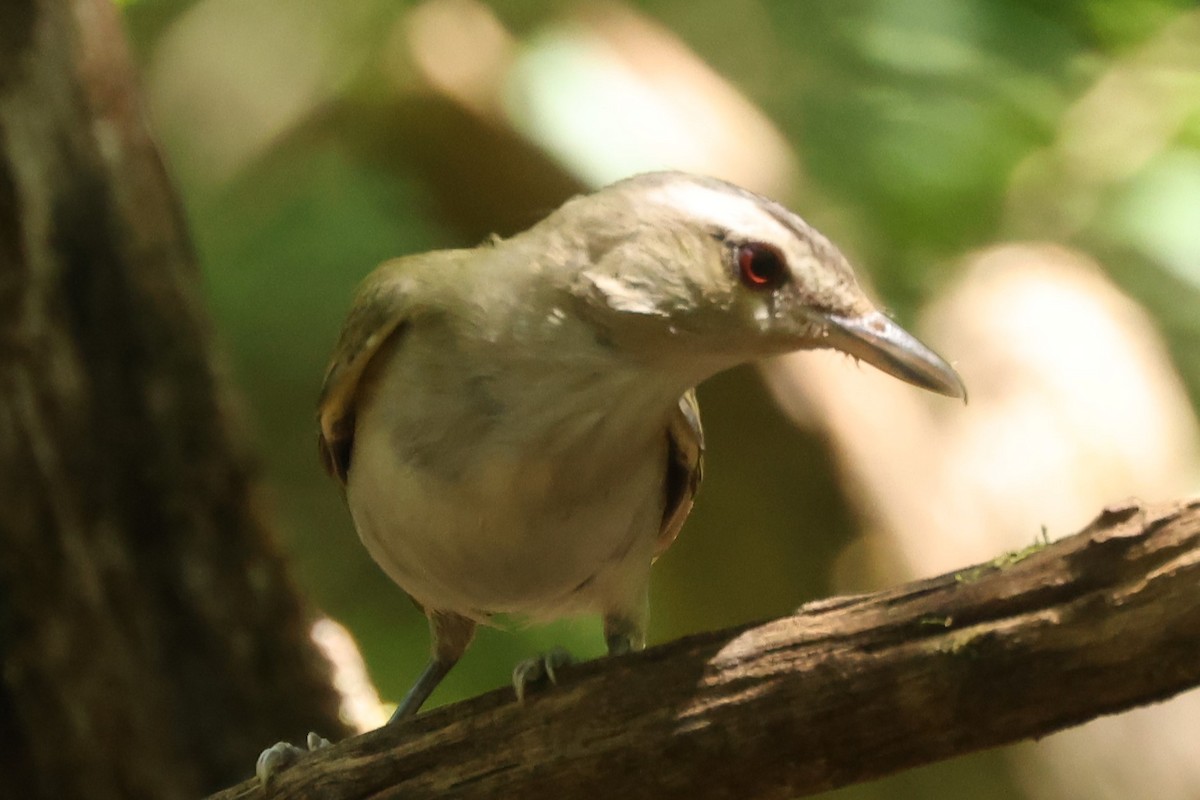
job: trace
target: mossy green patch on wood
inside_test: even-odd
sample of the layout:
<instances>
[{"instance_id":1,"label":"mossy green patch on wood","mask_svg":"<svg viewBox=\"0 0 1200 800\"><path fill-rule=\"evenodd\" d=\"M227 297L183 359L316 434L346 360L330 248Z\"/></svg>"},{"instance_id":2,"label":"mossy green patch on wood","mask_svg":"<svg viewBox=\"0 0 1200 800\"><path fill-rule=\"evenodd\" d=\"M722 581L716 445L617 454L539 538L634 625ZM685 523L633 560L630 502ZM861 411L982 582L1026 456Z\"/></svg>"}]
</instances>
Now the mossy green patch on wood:
<instances>
[{"instance_id":1,"label":"mossy green patch on wood","mask_svg":"<svg viewBox=\"0 0 1200 800\"><path fill-rule=\"evenodd\" d=\"M1018 550L1006 552L983 564L959 572L954 575L956 583L973 583L990 572L1003 569L1020 562L1043 549L1050 543L1046 527L1042 526L1039 538L1029 545Z\"/></svg>"}]
</instances>

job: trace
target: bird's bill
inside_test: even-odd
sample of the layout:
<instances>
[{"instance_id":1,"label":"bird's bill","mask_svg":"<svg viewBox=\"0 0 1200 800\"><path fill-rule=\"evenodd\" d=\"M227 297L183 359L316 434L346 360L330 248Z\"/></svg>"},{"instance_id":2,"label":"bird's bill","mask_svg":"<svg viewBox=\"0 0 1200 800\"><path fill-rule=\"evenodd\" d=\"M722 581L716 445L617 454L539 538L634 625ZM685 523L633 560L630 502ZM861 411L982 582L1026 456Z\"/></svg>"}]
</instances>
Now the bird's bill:
<instances>
[{"instance_id":1,"label":"bird's bill","mask_svg":"<svg viewBox=\"0 0 1200 800\"><path fill-rule=\"evenodd\" d=\"M951 397L966 400L966 388L956 371L942 358L882 313L872 311L858 317L844 317L832 314L823 316L828 325L826 344L868 363L885 373L919 387Z\"/></svg>"}]
</instances>

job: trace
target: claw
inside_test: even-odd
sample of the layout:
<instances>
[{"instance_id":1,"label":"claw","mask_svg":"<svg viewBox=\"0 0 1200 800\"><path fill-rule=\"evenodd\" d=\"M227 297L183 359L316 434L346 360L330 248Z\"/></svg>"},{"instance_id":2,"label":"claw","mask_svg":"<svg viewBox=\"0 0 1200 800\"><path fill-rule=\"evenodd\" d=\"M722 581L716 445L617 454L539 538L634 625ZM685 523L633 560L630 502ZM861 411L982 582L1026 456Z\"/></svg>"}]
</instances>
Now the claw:
<instances>
[{"instance_id":1,"label":"claw","mask_svg":"<svg viewBox=\"0 0 1200 800\"><path fill-rule=\"evenodd\" d=\"M257 777L263 786L267 786L275 774L285 769L297 760L305 751L287 742L281 741L263 751L257 759L255 771Z\"/></svg>"},{"instance_id":2,"label":"claw","mask_svg":"<svg viewBox=\"0 0 1200 800\"><path fill-rule=\"evenodd\" d=\"M269 785L275 775L292 765L302 756L308 753L330 746L330 741L311 731L306 738L307 751L287 742L281 741L263 751L257 759L255 773L260 782L264 787Z\"/></svg>"},{"instance_id":3,"label":"claw","mask_svg":"<svg viewBox=\"0 0 1200 800\"><path fill-rule=\"evenodd\" d=\"M523 703L527 686L532 683L537 683L547 678L551 684L557 685L557 677L556 670L573 663L574 659L566 650L560 647L556 647L549 651L533 658L519 662L513 669L512 680L518 703Z\"/></svg>"}]
</instances>

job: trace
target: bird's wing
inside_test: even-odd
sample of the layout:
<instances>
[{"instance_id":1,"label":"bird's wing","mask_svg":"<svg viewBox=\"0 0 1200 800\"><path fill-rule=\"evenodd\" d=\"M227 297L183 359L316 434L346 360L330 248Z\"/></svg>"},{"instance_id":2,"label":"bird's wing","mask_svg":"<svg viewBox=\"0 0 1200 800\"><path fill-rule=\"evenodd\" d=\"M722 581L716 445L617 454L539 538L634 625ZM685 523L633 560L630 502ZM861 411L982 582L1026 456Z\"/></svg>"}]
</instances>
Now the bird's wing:
<instances>
[{"instance_id":1,"label":"bird's wing","mask_svg":"<svg viewBox=\"0 0 1200 800\"><path fill-rule=\"evenodd\" d=\"M671 418L668 429L668 455L665 487L666 501L655 556L660 555L673 543L690 511L702 478L704 439L697 398L694 390L689 390L680 398L677 408Z\"/></svg>"},{"instance_id":2,"label":"bird's wing","mask_svg":"<svg viewBox=\"0 0 1200 800\"><path fill-rule=\"evenodd\" d=\"M365 383L369 382L369 368L383 350L390 351L401 335L412 308L402 260L385 263L370 275L360 287L354 304L344 324L326 375L318 404L319 448L324 468L344 486L350 465L355 428L356 407Z\"/></svg>"}]
</instances>

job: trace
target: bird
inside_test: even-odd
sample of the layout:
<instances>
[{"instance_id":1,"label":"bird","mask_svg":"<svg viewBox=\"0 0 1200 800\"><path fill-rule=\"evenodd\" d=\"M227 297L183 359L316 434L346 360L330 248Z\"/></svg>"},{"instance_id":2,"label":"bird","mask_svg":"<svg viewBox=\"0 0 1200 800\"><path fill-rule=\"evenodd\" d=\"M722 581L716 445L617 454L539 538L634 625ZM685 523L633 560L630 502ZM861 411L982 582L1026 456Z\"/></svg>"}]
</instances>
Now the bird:
<instances>
[{"instance_id":1,"label":"bird","mask_svg":"<svg viewBox=\"0 0 1200 800\"><path fill-rule=\"evenodd\" d=\"M953 367L873 305L841 251L802 218L773 200L717 178L670 171L638 174L567 202L524 232L468 249L438 251L386 261L361 283L336 345L318 402L319 448L325 468L341 487L358 535L376 564L426 613L431 634L431 657L389 722L412 716L466 651L478 626L509 614L534 622L598 613L610 655L645 647L651 565L679 535L701 482L705 447L695 387L707 378L740 364L793 351L831 347L918 387L965 401L967 391ZM519 665L513 676L519 696L528 681L550 674L562 659L551 654Z\"/></svg>"}]
</instances>

